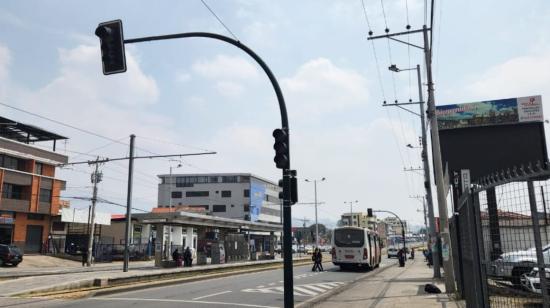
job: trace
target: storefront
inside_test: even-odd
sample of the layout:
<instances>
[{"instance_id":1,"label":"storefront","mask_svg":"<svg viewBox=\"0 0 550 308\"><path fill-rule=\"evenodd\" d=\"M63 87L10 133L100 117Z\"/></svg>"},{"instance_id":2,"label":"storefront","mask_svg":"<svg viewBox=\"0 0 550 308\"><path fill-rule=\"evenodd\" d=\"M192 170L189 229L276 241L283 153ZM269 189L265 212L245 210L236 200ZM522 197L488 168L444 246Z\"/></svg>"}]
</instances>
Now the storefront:
<instances>
[{"instance_id":1,"label":"storefront","mask_svg":"<svg viewBox=\"0 0 550 308\"><path fill-rule=\"evenodd\" d=\"M0 244L12 244L13 239L13 235L14 225L15 221L13 212L1 211L0 212Z\"/></svg>"}]
</instances>

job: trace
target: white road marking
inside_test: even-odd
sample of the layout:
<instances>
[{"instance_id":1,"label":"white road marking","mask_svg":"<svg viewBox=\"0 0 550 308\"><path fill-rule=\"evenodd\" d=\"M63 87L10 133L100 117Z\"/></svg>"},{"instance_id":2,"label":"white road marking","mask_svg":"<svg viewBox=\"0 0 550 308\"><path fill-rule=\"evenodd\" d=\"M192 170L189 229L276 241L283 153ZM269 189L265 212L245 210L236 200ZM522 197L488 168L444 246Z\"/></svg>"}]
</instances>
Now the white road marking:
<instances>
[{"instance_id":1,"label":"white road marking","mask_svg":"<svg viewBox=\"0 0 550 308\"><path fill-rule=\"evenodd\" d=\"M264 288L264 286L262 285L258 286L256 287L258 288Z\"/></svg>"},{"instance_id":2,"label":"white road marking","mask_svg":"<svg viewBox=\"0 0 550 308\"><path fill-rule=\"evenodd\" d=\"M276 284L275 282L274 282L272 283L267 284L270 286L272 286Z\"/></svg>"},{"instance_id":3,"label":"white road marking","mask_svg":"<svg viewBox=\"0 0 550 308\"><path fill-rule=\"evenodd\" d=\"M311 297L319 295L329 290L334 288L345 284L345 282L326 282L324 283L317 283L298 285L294 286L294 294L298 296L307 296ZM279 286L277 287L271 287L251 289L245 289L241 290L242 292L257 293L261 293L284 294L284 286Z\"/></svg>"},{"instance_id":4,"label":"white road marking","mask_svg":"<svg viewBox=\"0 0 550 308\"><path fill-rule=\"evenodd\" d=\"M313 296L318 294L317 292L311 291L307 289L303 286L295 286L294 289L294 293L300 295L304 295L299 293L304 293L306 295Z\"/></svg>"},{"instance_id":5,"label":"white road marking","mask_svg":"<svg viewBox=\"0 0 550 308\"><path fill-rule=\"evenodd\" d=\"M160 302L183 303L190 303L199 304L216 305L237 306L244 307L267 308L280 308L275 306L266 306L249 304L239 303L220 302L202 301L187 300L167 299L163 299L141 298L90 298L90 300L94 300L107 301L111 300L114 301L135 301L156 302Z\"/></svg>"},{"instance_id":6,"label":"white road marking","mask_svg":"<svg viewBox=\"0 0 550 308\"><path fill-rule=\"evenodd\" d=\"M205 298L214 296L228 293L233 292L228 290L229 291L224 291L216 293L203 296L197 297L192 299L193 301Z\"/></svg>"}]
</instances>

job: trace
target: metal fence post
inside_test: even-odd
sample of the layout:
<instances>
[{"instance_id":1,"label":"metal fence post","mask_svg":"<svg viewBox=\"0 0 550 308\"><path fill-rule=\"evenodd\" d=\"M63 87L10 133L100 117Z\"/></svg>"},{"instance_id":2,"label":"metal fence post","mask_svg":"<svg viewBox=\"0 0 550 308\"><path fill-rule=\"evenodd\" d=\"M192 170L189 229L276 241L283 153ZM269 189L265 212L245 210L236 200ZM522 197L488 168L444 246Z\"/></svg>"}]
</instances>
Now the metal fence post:
<instances>
[{"instance_id":1,"label":"metal fence post","mask_svg":"<svg viewBox=\"0 0 550 308\"><path fill-rule=\"evenodd\" d=\"M544 307L549 307L550 302L548 297L548 293L546 275L546 271L543 253L542 250L541 234L540 233L539 218L534 187L532 179L527 181L528 188L529 200L531 212L531 216L533 227L534 236L536 252L537 260L537 265L539 269L540 285L543 299L543 303Z\"/></svg>"}]
</instances>

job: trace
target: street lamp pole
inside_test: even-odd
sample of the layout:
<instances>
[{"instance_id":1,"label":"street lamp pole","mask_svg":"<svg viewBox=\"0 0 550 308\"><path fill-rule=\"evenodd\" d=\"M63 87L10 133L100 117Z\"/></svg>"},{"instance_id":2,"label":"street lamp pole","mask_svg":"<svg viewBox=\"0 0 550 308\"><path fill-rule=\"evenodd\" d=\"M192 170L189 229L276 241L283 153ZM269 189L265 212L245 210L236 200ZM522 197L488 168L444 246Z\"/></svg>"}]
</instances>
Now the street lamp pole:
<instances>
[{"instance_id":1,"label":"street lamp pole","mask_svg":"<svg viewBox=\"0 0 550 308\"><path fill-rule=\"evenodd\" d=\"M379 212L388 213L394 216L398 219L400 223L402 228L402 232L403 248L406 252L406 240L405 231L405 227L403 222L399 216L393 212L386 210L373 210L373 212Z\"/></svg>"},{"instance_id":2,"label":"street lamp pole","mask_svg":"<svg viewBox=\"0 0 550 308\"><path fill-rule=\"evenodd\" d=\"M315 221L316 239L316 247L319 247L319 237L318 218L318 212L317 208L318 204L317 199L317 179L313 180L314 186L314 195L315 201L314 199L315 207ZM320 180L319 181L321 182L326 180L326 178L324 177ZM304 180L307 182L311 182L310 180L306 179Z\"/></svg>"},{"instance_id":3,"label":"street lamp pole","mask_svg":"<svg viewBox=\"0 0 550 308\"><path fill-rule=\"evenodd\" d=\"M354 200L356 201L348 201L350 202L344 201L345 204L349 203L350 207L350 225L353 226L353 202L358 203L358 200ZM359 227L359 223L358 221L358 225Z\"/></svg>"},{"instance_id":4,"label":"street lamp pole","mask_svg":"<svg viewBox=\"0 0 550 308\"><path fill-rule=\"evenodd\" d=\"M172 191L173 183L172 172L173 168L170 164L169 175L169 184L168 182L169 188L169 213L173 212L172 211ZM173 227L169 226L168 235L168 247L166 255L166 258L169 258L171 253L172 247L172 228ZM179 164L174 168L178 168L181 167L181 164ZM169 160L172 161L177 161L175 160Z\"/></svg>"}]
</instances>

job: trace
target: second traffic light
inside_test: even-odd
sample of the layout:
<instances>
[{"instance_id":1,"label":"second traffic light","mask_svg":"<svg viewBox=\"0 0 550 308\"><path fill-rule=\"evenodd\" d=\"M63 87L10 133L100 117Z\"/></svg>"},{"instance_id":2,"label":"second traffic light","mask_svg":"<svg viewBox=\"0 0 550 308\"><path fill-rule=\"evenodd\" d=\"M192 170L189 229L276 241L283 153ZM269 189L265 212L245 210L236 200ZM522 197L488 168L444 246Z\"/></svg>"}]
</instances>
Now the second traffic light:
<instances>
[{"instance_id":1,"label":"second traffic light","mask_svg":"<svg viewBox=\"0 0 550 308\"><path fill-rule=\"evenodd\" d=\"M289 153L288 138L288 134L282 129L276 129L273 131L273 135L275 142L273 147L275 151L275 155L274 160L277 168L282 169L289 169Z\"/></svg>"},{"instance_id":2,"label":"second traffic light","mask_svg":"<svg viewBox=\"0 0 550 308\"><path fill-rule=\"evenodd\" d=\"M124 43L122 22L120 19L108 22L100 23L94 32L100 39L102 59L103 69L103 73L106 75L126 72L126 65Z\"/></svg>"},{"instance_id":3,"label":"second traffic light","mask_svg":"<svg viewBox=\"0 0 550 308\"><path fill-rule=\"evenodd\" d=\"M368 208L367 211L367 216L369 217L373 217L373 212L372 208Z\"/></svg>"}]
</instances>

